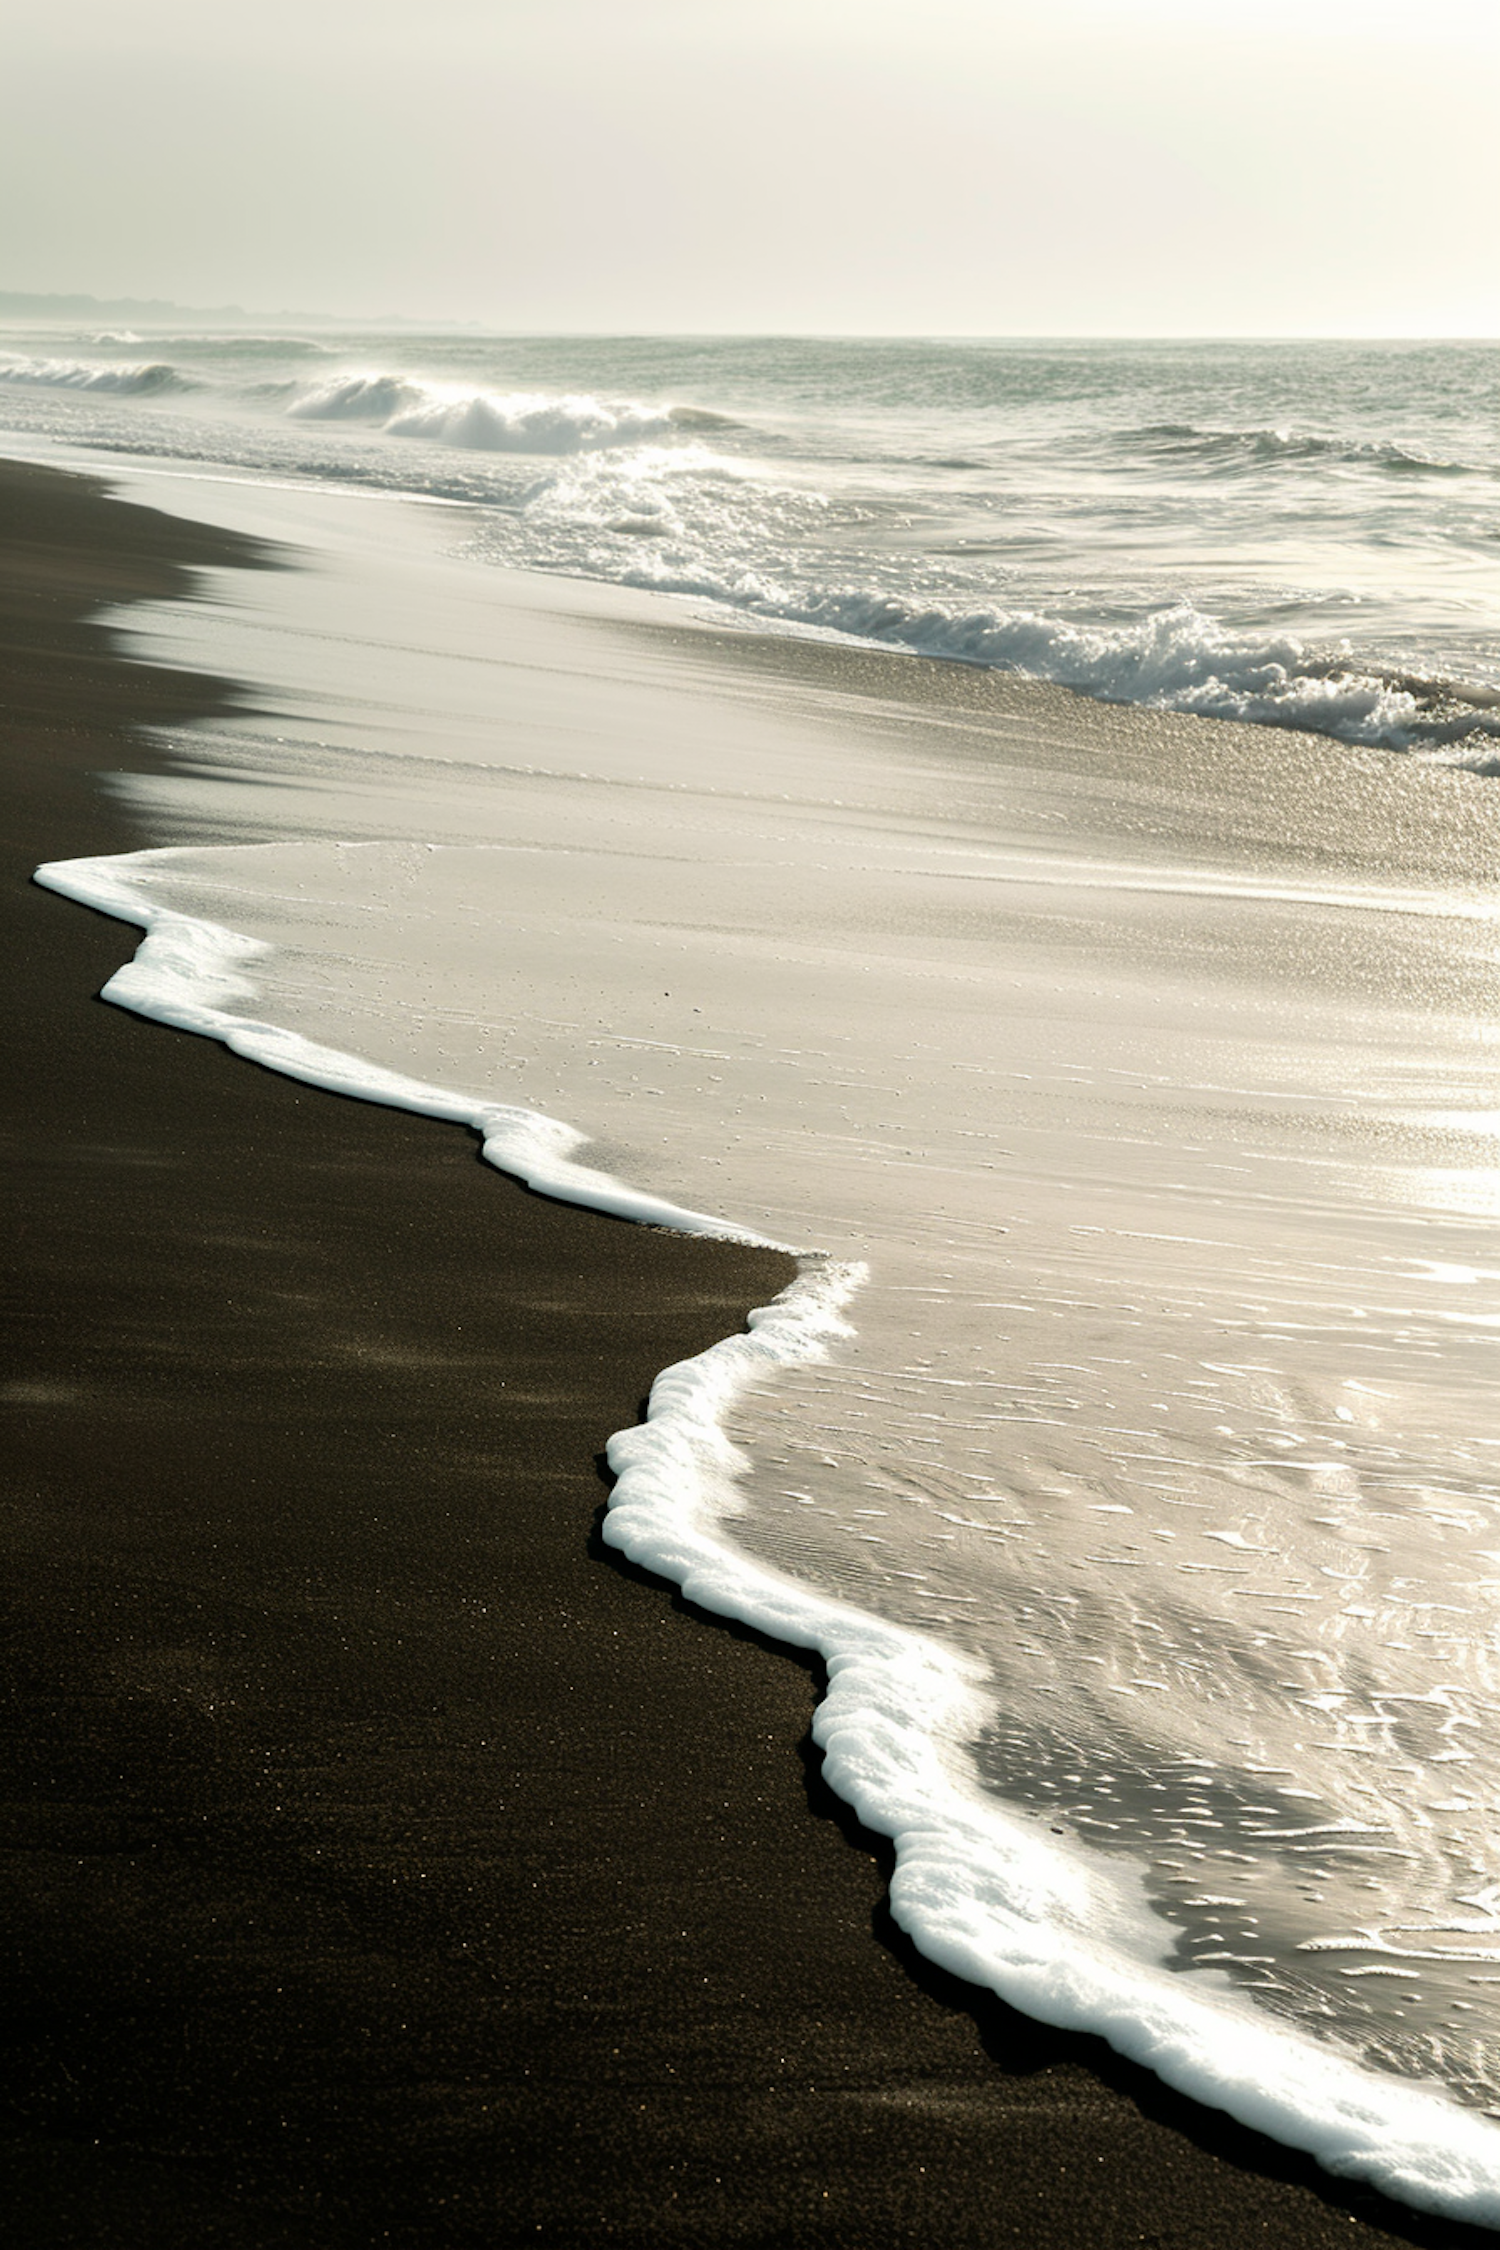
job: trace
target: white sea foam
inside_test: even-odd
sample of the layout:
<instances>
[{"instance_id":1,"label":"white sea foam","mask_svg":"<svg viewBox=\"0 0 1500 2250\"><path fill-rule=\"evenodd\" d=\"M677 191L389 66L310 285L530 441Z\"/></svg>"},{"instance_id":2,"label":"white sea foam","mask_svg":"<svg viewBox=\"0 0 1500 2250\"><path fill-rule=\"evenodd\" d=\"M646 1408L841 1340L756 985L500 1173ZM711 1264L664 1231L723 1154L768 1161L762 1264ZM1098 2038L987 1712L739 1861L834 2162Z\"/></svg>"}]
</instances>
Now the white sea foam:
<instances>
[{"instance_id":1,"label":"white sea foam","mask_svg":"<svg viewBox=\"0 0 1500 2250\"><path fill-rule=\"evenodd\" d=\"M982 1669L957 1651L786 1578L718 1534L718 1522L735 1508L738 1457L725 1423L738 1397L825 1355L839 1337L861 1270L810 1256L796 1282L737 1335L656 1377L645 1422L609 1442L616 1481L604 1537L633 1560L675 1580L695 1602L825 1657L829 1686L813 1727L831 1786L896 1847L891 1909L927 1957L1056 2025L1098 2033L1178 2088L1411 2204L1500 2227L1500 2134L1489 2120L1456 2107L1434 2086L1366 2071L1303 2033L1263 2018L1216 1969L1174 1974L1163 1962L1172 1931L1123 1865L1000 1805L946 1746L974 1737L986 1714ZM542 1113L399 1075L246 1015L266 948L213 922L162 909L140 881L173 853L142 853L125 858L54 863L37 871L43 885L146 928L143 945L105 988L105 998L168 1024L218 1038L242 1055L310 1084L467 1125L482 1135L487 1158L547 1193L640 1221L762 1242L766 1237L643 1194L574 1160L581 1133Z\"/></svg>"}]
</instances>

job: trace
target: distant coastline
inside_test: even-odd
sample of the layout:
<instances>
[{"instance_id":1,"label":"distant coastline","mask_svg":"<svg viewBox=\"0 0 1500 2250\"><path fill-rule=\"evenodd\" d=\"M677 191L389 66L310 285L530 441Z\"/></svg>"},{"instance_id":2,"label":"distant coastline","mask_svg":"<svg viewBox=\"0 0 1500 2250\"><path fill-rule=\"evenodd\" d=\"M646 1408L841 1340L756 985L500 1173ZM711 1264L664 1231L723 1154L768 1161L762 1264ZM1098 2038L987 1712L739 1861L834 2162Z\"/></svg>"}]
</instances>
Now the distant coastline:
<instances>
[{"instance_id":1,"label":"distant coastline","mask_svg":"<svg viewBox=\"0 0 1500 2250\"><path fill-rule=\"evenodd\" d=\"M348 327L445 327L444 323L418 323L396 313L384 313L367 321L323 313L282 309L272 313L254 312L235 304L208 307L186 306L170 300L125 297L103 299L84 293L47 293L0 291L0 321L58 321L114 319L154 322L220 322L232 324L261 321L309 326Z\"/></svg>"}]
</instances>

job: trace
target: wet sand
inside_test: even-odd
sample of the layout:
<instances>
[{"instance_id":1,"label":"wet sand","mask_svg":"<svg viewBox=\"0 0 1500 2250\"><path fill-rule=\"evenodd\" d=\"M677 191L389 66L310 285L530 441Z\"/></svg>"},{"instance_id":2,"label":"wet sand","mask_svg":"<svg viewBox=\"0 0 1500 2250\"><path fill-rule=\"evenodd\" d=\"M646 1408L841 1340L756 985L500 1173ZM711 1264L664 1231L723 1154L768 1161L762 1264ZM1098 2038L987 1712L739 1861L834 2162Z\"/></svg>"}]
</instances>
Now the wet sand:
<instances>
[{"instance_id":1,"label":"wet sand","mask_svg":"<svg viewBox=\"0 0 1500 2250\"><path fill-rule=\"evenodd\" d=\"M126 932L28 884L37 862L153 842L113 808L93 777L158 755L134 727L210 714L236 693L226 683L124 663L86 613L100 602L189 593L191 565L254 560L233 538L104 498L91 483L11 465L0 482L0 741L10 798L4 902L13 1060L6 1082L16 1284L7 1357L4 2214L27 2244L730 2244L931 2245L1476 2244L1493 2238L1410 2215L1175 2097L1092 2041L1055 2037L912 1959L883 1913L884 1853L822 1790L806 1734L818 1682L808 1665L693 1611L602 1548L600 1450L661 1366L725 1334L787 1277L780 1257L642 1230L542 1202L483 1169L459 1131L308 1091L91 998L131 945Z\"/></svg>"}]
</instances>

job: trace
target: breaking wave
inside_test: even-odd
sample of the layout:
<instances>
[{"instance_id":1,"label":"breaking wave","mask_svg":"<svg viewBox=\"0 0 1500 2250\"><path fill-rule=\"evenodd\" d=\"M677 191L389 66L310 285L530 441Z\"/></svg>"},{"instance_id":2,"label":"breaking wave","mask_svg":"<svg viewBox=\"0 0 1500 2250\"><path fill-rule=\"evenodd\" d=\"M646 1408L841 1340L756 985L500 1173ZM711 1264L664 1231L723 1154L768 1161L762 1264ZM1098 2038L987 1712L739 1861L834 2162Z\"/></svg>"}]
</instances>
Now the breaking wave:
<instances>
[{"instance_id":1,"label":"breaking wave","mask_svg":"<svg viewBox=\"0 0 1500 2250\"><path fill-rule=\"evenodd\" d=\"M626 574L628 583L716 598L762 616L1051 682L1100 700L1318 733L1353 744L1429 754L1478 774L1500 775L1500 702L1481 690L1364 669L1348 648L1314 651L1293 638L1231 629L1187 602L1153 611L1124 625L1089 627L1028 610L957 612L859 591L798 594L747 575L734 585L674 581L660 573L639 568Z\"/></svg>"},{"instance_id":2,"label":"breaking wave","mask_svg":"<svg viewBox=\"0 0 1500 2250\"><path fill-rule=\"evenodd\" d=\"M1096 699L1319 734L1360 746L1415 753L1484 775L1500 775L1500 691L1450 676L1422 676L1357 650L1342 637L1311 644L1263 619L1232 624L1192 601L1154 602L1143 588L1106 620L1066 615L1063 600L1006 607L964 603L949 586L891 591L858 579L873 561L868 524L814 485L766 477L746 461L679 438L674 444L645 444L586 455L543 473L478 543L499 560L714 601L765 622L829 633L1050 682ZM821 575L831 564L849 569L841 585Z\"/></svg>"},{"instance_id":3,"label":"breaking wave","mask_svg":"<svg viewBox=\"0 0 1500 2250\"><path fill-rule=\"evenodd\" d=\"M471 449L515 454L564 455L635 444L724 425L723 419L691 407L662 408L583 395L553 395L529 392L501 393L449 384L432 384L398 374L348 374L300 393L286 411L296 419L375 423L393 435Z\"/></svg>"},{"instance_id":4,"label":"breaking wave","mask_svg":"<svg viewBox=\"0 0 1500 2250\"><path fill-rule=\"evenodd\" d=\"M198 387L192 379L167 362L149 362L105 365L61 359L10 358L0 361L0 383L136 396L147 396L192 390Z\"/></svg>"},{"instance_id":5,"label":"breaking wave","mask_svg":"<svg viewBox=\"0 0 1500 2250\"><path fill-rule=\"evenodd\" d=\"M123 327L74 344L0 351L8 421L52 434L79 425L115 452L173 453L474 503L488 516L475 546L505 564L708 598L770 625L830 633L1050 681L1095 698L1297 730L1500 775L1500 671L1492 621L1496 454L1483 363L1461 359L1447 388L1391 389L1383 360L1369 377L1379 393L1357 413L1341 392L1322 397L1300 357L1263 375L1259 356L1225 386L1153 368L1149 391L1128 353L1103 408L1075 403L1066 446L986 374L982 399L963 404L964 355L932 346L915 374L903 356L894 407L869 405L882 354L809 346L765 348L513 342L153 334L148 361ZM1318 426L1302 423L1299 396L1315 402Z\"/></svg>"}]
</instances>

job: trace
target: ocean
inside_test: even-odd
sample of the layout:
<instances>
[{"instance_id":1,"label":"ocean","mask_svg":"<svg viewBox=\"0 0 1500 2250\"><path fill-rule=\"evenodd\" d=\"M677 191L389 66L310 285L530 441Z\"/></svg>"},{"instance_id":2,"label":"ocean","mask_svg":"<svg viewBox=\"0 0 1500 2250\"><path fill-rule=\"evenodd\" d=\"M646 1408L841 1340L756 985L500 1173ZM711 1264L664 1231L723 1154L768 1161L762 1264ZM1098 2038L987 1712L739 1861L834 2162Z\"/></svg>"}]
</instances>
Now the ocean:
<instances>
[{"instance_id":1,"label":"ocean","mask_svg":"<svg viewBox=\"0 0 1500 2250\"><path fill-rule=\"evenodd\" d=\"M791 1247L800 1279L741 1336L657 1378L648 1421L616 1437L609 1540L713 1606L827 1658L817 1732L831 1784L898 1846L891 1907L927 1955L1047 2020L1097 2031L1180 2087L1411 2202L1500 2226L1499 1859L1500 1443L1490 1402L1500 1310L1495 795L1500 766L1499 347L1463 344L1091 344L432 337L381 335L13 336L0 368L12 450L127 466L131 494L279 539L299 568L215 576L201 604L121 615L138 646L248 681L254 708L185 732L166 778L111 778L158 842L126 859L49 866L43 880L148 929L109 996L311 1081L469 1124L504 1169L618 1215Z\"/></svg>"},{"instance_id":2,"label":"ocean","mask_svg":"<svg viewBox=\"0 0 1500 2250\"><path fill-rule=\"evenodd\" d=\"M745 614L1016 670L1105 698L1293 726L1471 761L1495 754L1500 667L1495 614L1498 353L1492 344L1139 344L726 340L173 334L12 333L0 370L8 426L126 450L471 501L487 510L481 549L496 561L711 598Z\"/></svg>"}]
</instances>

